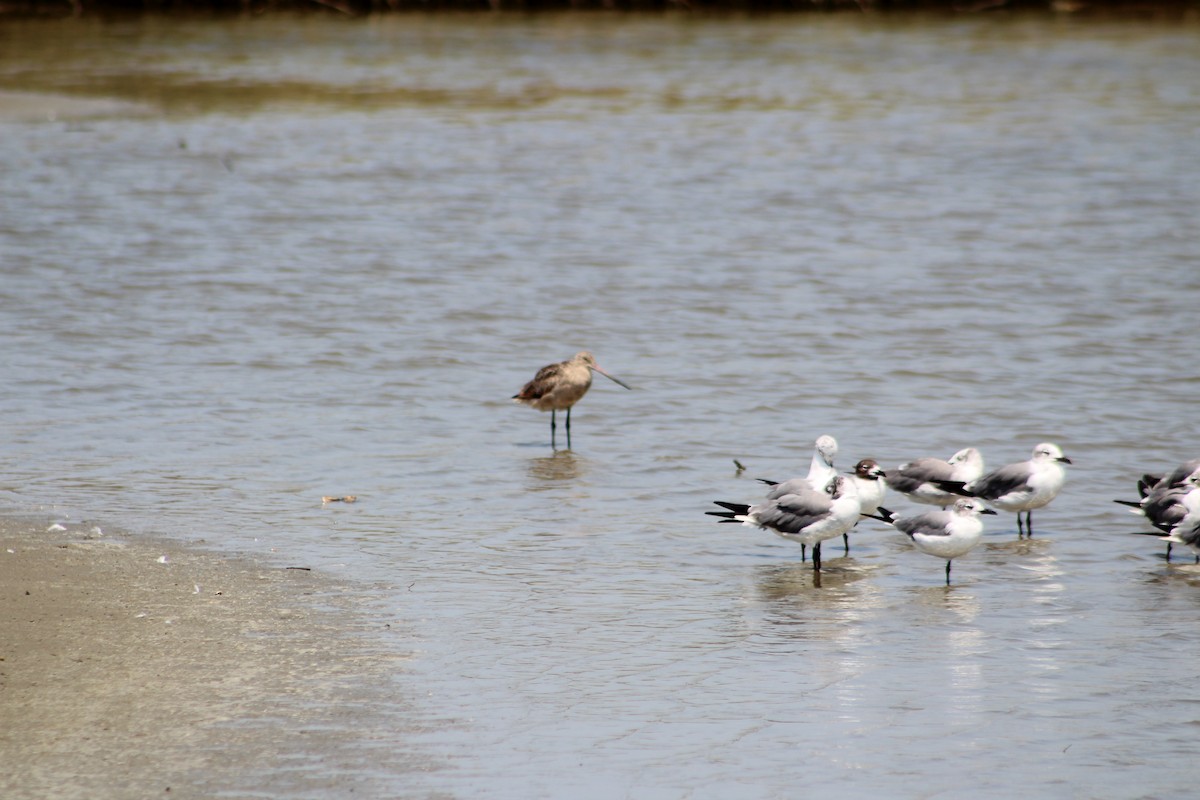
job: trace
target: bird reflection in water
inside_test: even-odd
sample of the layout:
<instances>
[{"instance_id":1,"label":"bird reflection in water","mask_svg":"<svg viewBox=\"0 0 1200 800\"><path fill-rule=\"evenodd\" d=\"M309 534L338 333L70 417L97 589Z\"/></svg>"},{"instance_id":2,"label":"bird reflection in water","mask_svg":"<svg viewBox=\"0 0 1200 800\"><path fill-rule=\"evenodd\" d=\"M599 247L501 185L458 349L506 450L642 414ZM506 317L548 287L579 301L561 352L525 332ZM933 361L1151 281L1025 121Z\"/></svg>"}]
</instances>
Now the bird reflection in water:
<instances>
[{"instance_id":1,"label":"bird reflection in water","mask_svg":"<svg viewBox=\"0 0 1200 800\"><path fill-rule=\"evenodd\" d=\"M556 450L550 455L532 458L528 463L528 475L532 482L531 489L536 491L552 488L560 484L574 481L587 471L587 461L570 450Z\"/></svg>"},{"instance_id":2,"label":"bird reflection in water","mask_svg":"<svg viewBox=\"0 0 1200 800\"><path fill-rule=\"evenodd\" d=\"M793 598L810 598L814 602L837 604L842 596L839 591L866 577L873 570L860 568L827 569L823 572L815 572L805 564L792 563L787 565L764 567L755 574L758 593L764 600L775 601Z\"/></svg>"}]
</instances>

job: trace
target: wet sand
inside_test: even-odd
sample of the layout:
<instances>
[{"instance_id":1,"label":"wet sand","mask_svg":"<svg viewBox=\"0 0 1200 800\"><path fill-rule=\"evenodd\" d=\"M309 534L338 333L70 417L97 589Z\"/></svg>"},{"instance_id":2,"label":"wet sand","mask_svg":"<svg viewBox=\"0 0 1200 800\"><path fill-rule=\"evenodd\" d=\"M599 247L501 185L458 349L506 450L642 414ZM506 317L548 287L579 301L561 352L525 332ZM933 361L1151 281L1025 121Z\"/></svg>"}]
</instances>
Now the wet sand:
<instances>
[{"instance_id":1,"label":"wet sand","mask_svg":"<svg viewBox=\"0 0 1200 800\"><path fill-rule=\"evenodd\" d=\"M0 760L0 796L7 798L114 798L242 796L391 796L403 775L433 768L425 760L394 745L412 725L389 677L404 667L402 634L386 621L355 610L353 597L324 576L305 570L263 565L165 543L97 534L88 523L50 531L50 521L0 520Z\"/></svg>"}]
</instances>

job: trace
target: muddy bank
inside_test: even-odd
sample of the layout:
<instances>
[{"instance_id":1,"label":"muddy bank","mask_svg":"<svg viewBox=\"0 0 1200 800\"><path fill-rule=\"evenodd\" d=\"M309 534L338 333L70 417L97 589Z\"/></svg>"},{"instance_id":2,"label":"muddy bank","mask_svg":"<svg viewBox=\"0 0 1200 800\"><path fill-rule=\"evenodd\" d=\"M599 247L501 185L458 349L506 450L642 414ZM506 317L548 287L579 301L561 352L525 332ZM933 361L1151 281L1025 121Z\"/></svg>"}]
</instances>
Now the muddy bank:
<instances>
[{"instance_id":1,"label":"muddy bank","mask_svg":"<svg viewBox=\"0 0 1200 800\"><path fill-rule=\"evenodd\" d=\"M321 575L136 539L116 540L86 524L65 527L46 522L0 520L0 757L6 765L0 776L0 796L7 798L115 798L241 796L388 796L434 764L403 747L404 731L414 729L403 698L394 691L392 676L404 668L405 644L395 622L356 612L352 595Z\"/></svg>"}]
</instances>

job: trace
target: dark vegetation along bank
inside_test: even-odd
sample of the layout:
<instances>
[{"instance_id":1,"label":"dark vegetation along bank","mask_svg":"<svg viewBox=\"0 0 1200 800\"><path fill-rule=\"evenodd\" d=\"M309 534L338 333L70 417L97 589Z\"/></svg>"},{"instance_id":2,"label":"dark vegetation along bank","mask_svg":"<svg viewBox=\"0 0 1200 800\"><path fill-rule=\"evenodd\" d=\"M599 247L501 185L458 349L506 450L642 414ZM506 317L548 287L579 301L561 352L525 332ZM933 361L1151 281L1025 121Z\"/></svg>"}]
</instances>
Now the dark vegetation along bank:
<instances>
[{"instance_id":1,"label":"dark vegetation along bank","mask_svg":"<svg viewBox=\"0 0 1200 800\"><path fill-rule=\"evenodd\" d=\"M973 12L1035 11L1089 15L1126 14L1200 18L1200 0L0 0L0 17L122 16L132 14L258 14L276 11L363 15L378 13L442 11L471 12L607 11L712 13L877 12L933 11L958 13Z\"/></svg>"}]
</instances>

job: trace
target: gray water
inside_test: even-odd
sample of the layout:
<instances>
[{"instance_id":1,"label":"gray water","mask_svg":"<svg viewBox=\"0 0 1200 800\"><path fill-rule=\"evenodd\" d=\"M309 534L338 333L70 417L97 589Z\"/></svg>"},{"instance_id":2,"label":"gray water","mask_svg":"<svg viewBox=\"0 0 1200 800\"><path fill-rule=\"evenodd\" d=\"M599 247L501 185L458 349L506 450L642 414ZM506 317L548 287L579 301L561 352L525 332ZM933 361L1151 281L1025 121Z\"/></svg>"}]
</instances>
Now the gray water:
<instances>
[{"instance_id":1,"label":"gray water","mask_svg":"<svg viewBox=\"0 0 1200 800\"><path fill-rule=\"evenodd\" d=\"M413 658L395 677L396 704L418 709L395 746L426 753L436 770L379 776L396 796L631 798L920 796L1169 797L1193 792L1200 700L1194 688L1200 572L1185 555L1166 565L1161 544L1111 499L1135 497L1135 477L1197 456L1195 327L1200 276L1200 26L1040 17L895 18L846 15L748 19L562 17L17 24L0 26L0 90L9 91L0 128L0 332L3 338L1 505L10 512L47 511L306 565L349 580ZM832 545L818 581L792 543L704 516L714 499L754 501L763 491L753 479L803 475L816 435L838 436L843 469L870 455L886 465L978 445L991 466L1024 459L1037 441L1056 441L1074 461L1063 495L1035 516L1036 537L1019 542L1012 514L991 518L983 546L957 562L948 588L939 563L875 522L860 524L848 558ZM573 414L573 450L551 450L547 417L508 400L539 367L586 348L635 391L599 379ZM345 494L358 503L321 505L321 496Z\"/></svg>"}]
</instances>

